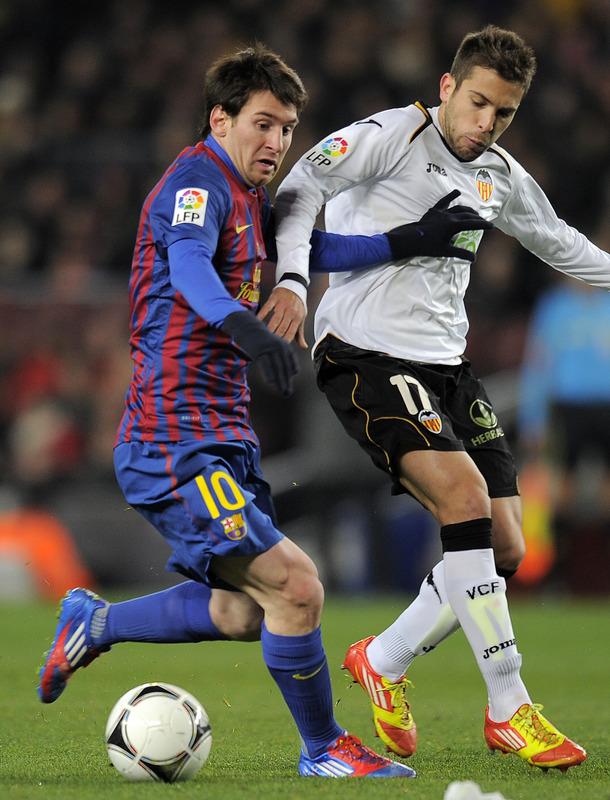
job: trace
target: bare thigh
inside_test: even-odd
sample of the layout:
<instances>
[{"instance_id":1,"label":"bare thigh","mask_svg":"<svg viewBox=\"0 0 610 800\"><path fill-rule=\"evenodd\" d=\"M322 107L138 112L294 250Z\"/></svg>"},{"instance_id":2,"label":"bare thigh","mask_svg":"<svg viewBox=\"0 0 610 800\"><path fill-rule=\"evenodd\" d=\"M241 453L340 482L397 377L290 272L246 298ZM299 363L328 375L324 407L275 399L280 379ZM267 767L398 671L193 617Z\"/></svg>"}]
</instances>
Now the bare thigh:
<instances>
[{"instance_id":1,"label":"bare thigh","mask_svg":"<svg viewBox=\"0 0 610 800\"><path fill-rule=\"evenodd\" d=\"M400 483L433 514L441 526L491 516L491 507L485 480L469 455L463 451L446 452L430 450L406 452L399 460Z\"/></svg>"}]
</instances>

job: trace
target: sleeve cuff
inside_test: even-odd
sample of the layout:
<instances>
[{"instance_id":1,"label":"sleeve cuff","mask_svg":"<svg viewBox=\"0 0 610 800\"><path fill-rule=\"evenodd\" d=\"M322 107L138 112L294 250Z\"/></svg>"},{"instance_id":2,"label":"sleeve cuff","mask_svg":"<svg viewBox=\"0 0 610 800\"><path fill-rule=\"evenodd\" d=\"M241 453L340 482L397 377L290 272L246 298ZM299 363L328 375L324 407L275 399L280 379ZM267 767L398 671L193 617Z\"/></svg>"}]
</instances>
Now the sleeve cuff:
<instances>
[{"instance_id":1,"label":"sleeve cuff","mask_svg":"<svg viewBox=\"0 0 610 800\"><path fill-rule=\"evenodd\" d=\"M289 290L295 293L301 300L307 309L307 287L303 283L290 277L282 277L276 285L276 288L281 287Z\"/></svg>"}]
</instances>

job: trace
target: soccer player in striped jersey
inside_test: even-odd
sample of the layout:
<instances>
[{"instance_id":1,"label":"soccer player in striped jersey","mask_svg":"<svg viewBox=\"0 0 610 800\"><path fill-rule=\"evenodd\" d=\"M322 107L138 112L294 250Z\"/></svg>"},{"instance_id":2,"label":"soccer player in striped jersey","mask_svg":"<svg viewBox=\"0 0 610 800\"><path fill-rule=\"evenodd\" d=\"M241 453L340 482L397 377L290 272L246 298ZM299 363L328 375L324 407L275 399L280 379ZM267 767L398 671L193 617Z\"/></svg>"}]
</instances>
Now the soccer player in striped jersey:
<instances>
[{"instance_id":1,"label":"soccer player in striped jersey","mask_svg":"<svg viewBox=\"0 0 610 800\"><path fill-rule=\"evenodd\" d=\"M556 730L533 703L520 675L521 662L506 600L506 582L523 558L522 514L515 466L504 432L485 392L464 355L468 325L464 303L471 263L459 255L439 258L424 252L405 261L396 255L385 264L364 271L333 274L315 314L315 358L319 385L346 430L391 478L394 493L409 492L432 512L440 526L443 558L423 583L418 597L386 631L350 646L344 665L372 699L376 731L390 750L407 757L416 749L416 729L406 697L406 670L417 656L428 653L461 625L485 681L489 700L483 729L489 749L517 754L533 766L564 769L584 761L586 751ZM490 26L464 37L451 68L440 80L440 106L431 109L420 103L376 113L325 137L296 163L277 191L278 288L262 311L272 331L302 325L305 311L286 307L279 290L287 285L306 295L293 281L296 274L306 283L308 242L314 220L324 205L327 230L344 234L374 234L392 229L398 220L413 220L451 189L459 190L463 201L552 267L600 288L610 289L610 256L561 219L532 177L496 141L511 123L535 73L536 63L532 50L515 33ZM483 232L464 229L455 243L475 252Z\"/></svg>"},{"instance_id":2,"label":"soccer player in striped jersey","mask_svg":"<svg viewBox=\"0 0 610 800\"><path fill-rule=\"evenodd\" d=\"M261 474L259 441L250 423L247 368L255 359L269 382L285 395L290 394L297 365L291 345L257 318L262 264L274 251L274 227L266 184L275 176L287 151L307 95L298 77L280 58L260 44L219 60L207 73L204 90L206 108L199 143L181 152L146 198L140 219L130 281L131 347L134 370L115 444L116 476L128 502L148 519L173 547L168 566L188 579L167 590L113 605L82 587L69 591L62 601L55 639L40 671L39 695L43 702L55 702L76 670L120 642L198 642L208 640L261 640L263 658L294 718L301 739L299 774L324 777L415 777L414 770L371 751L335 721L329 672L319 627L324 593L313 561L278 530L269 487ZM315 233L311 241L312 261L325 270L365 267L388 260L398 241L408 254L426 240L442 253L455 250L450 238L464 226L489 226L471 209L448 210L445 197L414 226L401 226L391 243L385 235L345 237ZM301 300L288 288L281 289L285 301L297 305ZM292 337L297 330L286 326L281 333Z\"/></svg>"}]
</instances>

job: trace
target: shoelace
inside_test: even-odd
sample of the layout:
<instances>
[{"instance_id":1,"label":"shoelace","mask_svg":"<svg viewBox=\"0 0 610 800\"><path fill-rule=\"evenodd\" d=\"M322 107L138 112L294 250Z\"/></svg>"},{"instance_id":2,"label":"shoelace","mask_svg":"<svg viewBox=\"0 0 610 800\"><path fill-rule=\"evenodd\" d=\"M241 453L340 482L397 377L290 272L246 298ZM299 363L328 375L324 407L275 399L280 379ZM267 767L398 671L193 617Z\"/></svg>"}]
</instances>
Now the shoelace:
<instances>
[{"instance_id":1,"label":"shoelace","mask_svg":"<svg viewBox=\"0 0 610 800\"><path fill-rule=\"evenodd\" d=\"M538 714L542 709L542 705L538 704L533 704L530 708L520 719L515 721L520 725L528 730L534 738L546 744L552 744L558 742L560 737L557 733L549 729L545 724L546 720Z\"/></svg>"},{"instance_id":2,"label":"shoelace","mask_svg":"<svg viewBox=\"0 0 610 800\"><path fill-rule=\"evenodd\" d=\"M387 684L384 689L377 692L379 694L383 691L389 691L393 707L402 707L402 720L405 725L411 720L410 707L406 697L406 691L408 687L413 689L413 683L404 677L400 682L393 684Z\"/></svg>"},{"instance_id":3,"label":"shoelace","mask_svg":"<svg viewBox=\"0 0 610 800\"><path fill-rule=\"evenodd\" d=\"M338 751L351 760L363 761L372 764L385 764L388 760L379 756L365 746L358 737L351 734L337 739L332 749Z\"/></svg>"}]
</instances>

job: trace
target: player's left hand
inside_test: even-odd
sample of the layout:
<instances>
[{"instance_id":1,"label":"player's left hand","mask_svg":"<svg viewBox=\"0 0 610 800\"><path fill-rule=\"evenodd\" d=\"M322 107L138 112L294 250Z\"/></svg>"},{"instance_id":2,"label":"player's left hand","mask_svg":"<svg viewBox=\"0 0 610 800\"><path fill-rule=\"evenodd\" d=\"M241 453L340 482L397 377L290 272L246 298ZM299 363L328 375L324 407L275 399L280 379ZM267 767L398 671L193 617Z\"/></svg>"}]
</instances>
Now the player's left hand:
<instances>
[{"instance_id":1,"label":"player's left hand","mask_svg":"<svg viewBox=\"0 0 610 800\"><path fill-rule=\"evenodd\" d=\"M460 195L460 191L455 189L442 198L422 216L418 222L406 224L393 229L385 234L388 240L393 257L400 260L418 255L457 258L473 262L476 258L476 252L453 245L453 237L462 231L479 230L490 230L494 227L493 222L484 219L473 209L467 206L459 205L450 207L450 203Z\"/></svg>"},{"instance_id":2,"label":"player's left hand","mask_svg":"<svg viewBox=\"0 0 610 800\"><path fill-rule=\"evenodd\" d=\"M261 320L266 321L269 330L289 342L295 341L301 348L306 349L308 345L305 339L304 329L306 314L306 309L302 301L297 294L290 290L282 287L276 287L267 301L259 311L257 317Z\"/></svg>"}]
</instances>

